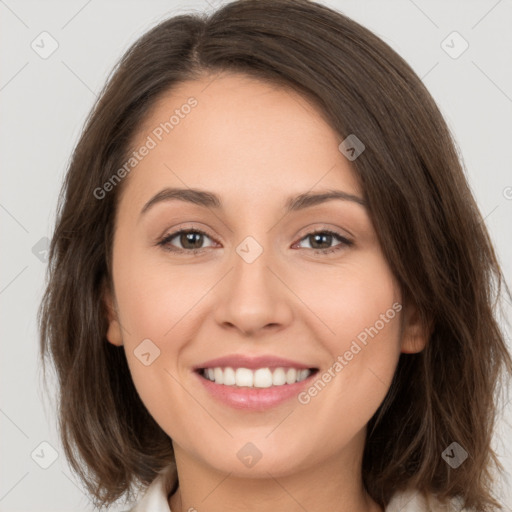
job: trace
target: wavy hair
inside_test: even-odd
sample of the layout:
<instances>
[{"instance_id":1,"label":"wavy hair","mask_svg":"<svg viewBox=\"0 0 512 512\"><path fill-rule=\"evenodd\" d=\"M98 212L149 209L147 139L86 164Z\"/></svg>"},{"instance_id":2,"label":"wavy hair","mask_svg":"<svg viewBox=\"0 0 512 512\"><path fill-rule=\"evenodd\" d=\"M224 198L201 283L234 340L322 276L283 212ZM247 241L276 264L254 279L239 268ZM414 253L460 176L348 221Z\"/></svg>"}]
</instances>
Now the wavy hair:
<instances>
[{"instance_id":1,"label":"wavy hair","mask_svg":"<svg viewBox=\"0 0 512 512\"><path fill-rule=\"evenodd\" d=\"M58 379L58 423L65 454L98 507L108 505L139 487L148 485L163 468L175 462L171 440L146 410L134 386L123 349L108 343L104 291L112 288L111 254L117 207L124 183L120 183L100 201L94 193L124 164L138 129L159 98L180 83L228 71L245 74L296 91L312 100L341 140L354 133L366 146L364 153L351 163L362 188L384 255L400 286L405 301L416 305L431 334L423 352L401 355L388 395L368 424L362 471L366 491L384 508L394 493L410 487L443 500L458 496L473 511L502 509L493 495L493 468L503 469L491 444L498 412L497 394L503 377L512 374L512 362L496 312L502 288L508 289L487 231L465 177L463 165L454 140L436 104L418 76L398 54L372 32L337 11L309 0L240 0L225 5L209 15L202 13L176 15L158 24L133 44L115 67L88 118L72 155L59 198L56 225L51 242L45 292L38 313L41 359L51 361ZM468 452L468 458L456 470L446 463L441 453L455 441Z\"/></svg>"}]
</instances>

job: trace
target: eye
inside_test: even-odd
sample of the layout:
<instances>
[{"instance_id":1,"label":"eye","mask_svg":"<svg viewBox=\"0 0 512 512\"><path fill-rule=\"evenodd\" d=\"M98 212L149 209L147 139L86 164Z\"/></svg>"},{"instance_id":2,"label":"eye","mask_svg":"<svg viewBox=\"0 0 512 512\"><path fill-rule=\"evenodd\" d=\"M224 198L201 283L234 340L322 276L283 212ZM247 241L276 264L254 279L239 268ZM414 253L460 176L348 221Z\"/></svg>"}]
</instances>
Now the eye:
<instances>
[{"instance_id":1,"label":"eye","mask_svg":"<svg viewBox=\"0 0 512 512\"><path fill-rule=\"evenodd\" d=\"M311 250L312 248L315 253L325 254L337 251L349 246L353 245L353 242L342 235L334 231L322 229L309 233L301 239L301 242L305 240L309 241ZM341 242L333 247L331 245L335 238Z\"/></svg>"},{"instance_id":2,"label":"eye","mask_svg":"<svg viewBox=\"0 0 512 512\"><path fill-rule=\"evenodd\" d=\"M213 240L206 232L198 229L181 229L165 236L158 244L168 251L175 253L182 253L197 254L205 251L208 247L212 247L213 243L204 248L203 245L205 239ZM323 254L335 252L349 246L353 245L353 242L337 232L323 229L311 232L301 239L299 243L306 240L310 242L310 249L317 253ZM172 242L175 238L182 247L176 247ZM340 243L332 247L332 242L337 239Z\"/></svg>"},{"instance_id":3,"label":"eye","mask_svg":"<svg viewBox=\"0 0 512 512\"><path fill-rule=\"evenodd\" d=\"M157 244L163 246L165 250L177 253L182 253L186 252L194 254L204 251L205 248L202 247L205 237L210 239L209 235L203 231L198 229L183 229L167 235ZM181 247L175 247L170 243L175 237L181 246Z\"/></svg>"}]
</instances>

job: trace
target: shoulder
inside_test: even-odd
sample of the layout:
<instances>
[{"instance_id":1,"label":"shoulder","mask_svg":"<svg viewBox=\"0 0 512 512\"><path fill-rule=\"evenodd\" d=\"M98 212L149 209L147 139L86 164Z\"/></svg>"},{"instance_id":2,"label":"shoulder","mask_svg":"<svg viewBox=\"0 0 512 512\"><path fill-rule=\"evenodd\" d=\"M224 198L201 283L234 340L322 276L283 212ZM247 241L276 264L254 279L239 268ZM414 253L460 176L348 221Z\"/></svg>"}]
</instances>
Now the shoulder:
<instances>
[{"instance_id":1,"label":"shoulder","mask_svg":"<svg viewBox=\"0 0 512 512\"><path fill-rule=\"evenodd\" d=\"M384 512L465 512L466 510L457 499L452 499L448 504L442 504L433 494L426 497L419 491L411 490L395 493Z\"/></svg>"}]
</instances>

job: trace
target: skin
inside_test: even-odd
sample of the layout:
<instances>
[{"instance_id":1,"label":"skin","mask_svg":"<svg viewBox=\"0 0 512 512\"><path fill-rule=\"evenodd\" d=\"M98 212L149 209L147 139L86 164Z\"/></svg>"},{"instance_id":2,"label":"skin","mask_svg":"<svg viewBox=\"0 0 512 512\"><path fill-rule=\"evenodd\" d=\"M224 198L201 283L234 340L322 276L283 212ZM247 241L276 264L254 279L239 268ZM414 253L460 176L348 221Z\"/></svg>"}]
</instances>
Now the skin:
<instances>
[{"instance_id":1,"label":"skin","mask_svg":"<svg viewBox=\"0 0 512 512\"><path fill-rule=\"evenodd\" d=\"M363 192L350 163L338 149L341 140L313 105L297 93L238 74L227 73L179 84L156 103L136 137L135 147L142 145L153 130L193 95L199 103L129 174L118 206L113 252L114 293L105 296L109 319L108 342L124 347L135 386L149 412L174 442L180 487L168 500L172 511L205 510L212 512L280 510L286 512L331 510L342 512L375 512L383 510L363 491L361 465L367 424L388 392L401 352L419 352L427 339L414 307L407 305L305 406L295 398L266 411L240 411L213 400L191 369L206 360L229 354L270 354L301 361L326 372L364 329L371 326L395 303L401 303L401 291L384 257L366 207L351 201L333 200L285 215L285 200L300 193L336 189L363 198ZM141 216L145 203L164 187L200 188L219 194L223 206L220 211L177 200L159 202ZM196 256L190 253L195 244L176 236L168 245L190 251L181 255L170 252L156 242L183 227L204 230L209 234L196 244L205 250ZM240 257L235 248L249 235L261 245L263 253L250 264ZM160 349L160 356L146 367L133 353L141 341L148 338ZM250 441L263 455L253 467L244 466L236 453ZM337 238L316 242L309 234L316 230L330 229L354 242L348 247ZM314 250L320 248L341 249L324 255Z\"/></svg>"}]
</instances>

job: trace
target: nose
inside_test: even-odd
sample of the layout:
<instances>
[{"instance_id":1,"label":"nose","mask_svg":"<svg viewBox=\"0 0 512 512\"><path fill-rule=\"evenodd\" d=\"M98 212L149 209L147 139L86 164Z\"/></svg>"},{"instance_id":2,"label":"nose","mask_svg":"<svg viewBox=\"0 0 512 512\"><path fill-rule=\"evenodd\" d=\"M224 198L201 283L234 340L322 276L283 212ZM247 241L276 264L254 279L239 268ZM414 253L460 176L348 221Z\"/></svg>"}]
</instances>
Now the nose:
<instances>
[{"instance_id":1,"label":"nose","mask_svg":"<svg viewBox=\"0 0 512 512\"><path fill-rule=\"evenodd\" d=\"M255 337L268 335L269 330L279 331L289 325L293 317L292 306L290 300L293 295L279 271L276 265L273 265L268 256L268 251L264 251L254 261L249 262L235 252L233 259L233 267L220 285L217 291L217 305L215 311L215 319L218 325L225 329L237 330L246 335Z\"/></svg>"}]
</instances>

